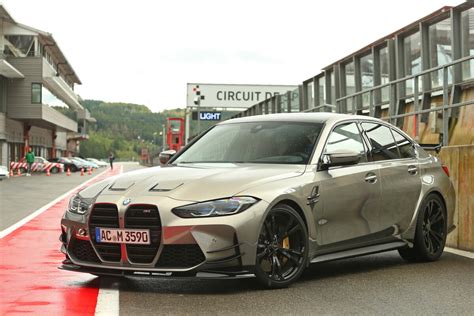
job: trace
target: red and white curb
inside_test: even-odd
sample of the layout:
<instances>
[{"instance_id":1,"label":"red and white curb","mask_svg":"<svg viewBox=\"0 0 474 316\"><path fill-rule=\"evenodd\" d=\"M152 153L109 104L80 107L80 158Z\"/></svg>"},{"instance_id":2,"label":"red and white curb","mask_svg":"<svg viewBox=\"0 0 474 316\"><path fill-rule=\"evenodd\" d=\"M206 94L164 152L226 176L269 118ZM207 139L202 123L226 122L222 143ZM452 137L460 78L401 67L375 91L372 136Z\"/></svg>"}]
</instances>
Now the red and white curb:
<instances>
[{"instance_id":1,"label":"red and white curb","mask_svg":"<svg viewBox=\"0 0 474 316\"><path fill-rule=\"evenodd\" d=\"M106 278L100 280L90 275L64 271L57 269L64 257L59 250L60 244L58 237L60 233L59 221L71 195L92 182L101 180L107 176L122 173L123 166L114 170L108 169L60 196L37 210L30 215L0 232L0 315L13 315L24 314L47 315L119 315L119 301L118 284Z\"/></svg>"}]
</instances>

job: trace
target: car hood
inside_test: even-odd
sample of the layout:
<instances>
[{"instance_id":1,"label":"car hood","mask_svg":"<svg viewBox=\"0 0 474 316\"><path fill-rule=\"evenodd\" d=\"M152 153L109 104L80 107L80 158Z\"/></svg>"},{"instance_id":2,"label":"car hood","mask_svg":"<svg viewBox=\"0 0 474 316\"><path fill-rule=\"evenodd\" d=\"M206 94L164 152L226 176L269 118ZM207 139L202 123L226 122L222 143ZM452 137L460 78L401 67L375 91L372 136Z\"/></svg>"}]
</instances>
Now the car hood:
<instances>
[{"instance_id":1,"label":"car hood","mask_svg":"<svg viewBox=\"0 0 474 316\"><path fill-rule=\"evenodd\" d=\"M99 195L104 197L109 196L126 197L131 198L141 196L166 196L177 200L190 201L203 201L233 196L252 187L287 178L299 176L305 172L305 165L231 164L193 164L189 165L173 166L163 168L159 167L149 168L123 174L112 178L88 188L80 193L85 197Z\"/></svg>"}]
</instances>

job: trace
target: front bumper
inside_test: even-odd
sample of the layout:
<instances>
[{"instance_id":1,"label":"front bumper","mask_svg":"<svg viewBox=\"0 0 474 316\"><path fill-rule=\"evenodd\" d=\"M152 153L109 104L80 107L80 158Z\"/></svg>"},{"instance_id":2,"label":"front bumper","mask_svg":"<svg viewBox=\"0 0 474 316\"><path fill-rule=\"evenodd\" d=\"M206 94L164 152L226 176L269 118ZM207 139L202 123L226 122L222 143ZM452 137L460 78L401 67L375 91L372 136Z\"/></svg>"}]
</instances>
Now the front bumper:
<instances>
[{"instance_id":1,"label":"front bumper","mask_svg":"<svg viewBox=\"0 0 474 316\"><path fill-rule=\"evenodd\" d=\"M179 218L170 211L174 207L190 203L161 197L156 202L156 198L145 197L140 200L140 204L133 204L122 207L121 203L112 204L104 201L97 201L96 205L104 205L116 208L119 228L131 228L126 224L128 214L134 214L137 207L156 208L160 222L159 228L151 228L150 233L156 237L156 242L149 246L132 247L121 244L102 245L96 243L94 234L90 235L89 231L94 229L93 222L95 217L83 216L66 212L61 222L62 232L60 239L62 243L61 251L67 256L60 269L96 274L152 276L167 277L211 277L230 277L252 275L255 262L256 246L262 220L268 206L265 201L260 201L244 212L230 216L190 219Z\"/></svg>"}]
</instances>

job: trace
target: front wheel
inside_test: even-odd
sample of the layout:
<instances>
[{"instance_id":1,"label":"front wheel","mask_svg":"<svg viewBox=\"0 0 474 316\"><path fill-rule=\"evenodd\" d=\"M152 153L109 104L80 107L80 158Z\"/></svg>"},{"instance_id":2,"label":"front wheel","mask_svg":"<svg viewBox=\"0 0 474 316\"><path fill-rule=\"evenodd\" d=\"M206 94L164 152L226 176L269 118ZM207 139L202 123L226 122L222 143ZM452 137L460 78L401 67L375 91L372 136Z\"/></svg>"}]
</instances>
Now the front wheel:
<instances>
[{"instance_id":1,"label":"front wheel","mask_svg":"<svg viewBox=\"0 0 474 316\"><path fill-rule=\"evenodd\" d=\"M434 194L430 194L421 204L419 213L417 219L414 243L413 248L407 248L399 249L399 253L404 260L412 262L423 262L436 261L441 255L444 249L447 235L447 231L446 210L443 202L440 197Z\"/></svg>"},{"instance_id":2,"label":"front wheel","mask_svg":"<svg viewBox=\"0 0 474 316\"><path fill-rule=\"evenodd\" d=\"M308 235L306 226L301 217L292 207L284 204L278 204L268 214L262 226L258 241L257 249L255 273L258 280L265 286L269 288L281 288L286 287L298 279L306 267L308 256Z\"/></svg>"}]
</instances>

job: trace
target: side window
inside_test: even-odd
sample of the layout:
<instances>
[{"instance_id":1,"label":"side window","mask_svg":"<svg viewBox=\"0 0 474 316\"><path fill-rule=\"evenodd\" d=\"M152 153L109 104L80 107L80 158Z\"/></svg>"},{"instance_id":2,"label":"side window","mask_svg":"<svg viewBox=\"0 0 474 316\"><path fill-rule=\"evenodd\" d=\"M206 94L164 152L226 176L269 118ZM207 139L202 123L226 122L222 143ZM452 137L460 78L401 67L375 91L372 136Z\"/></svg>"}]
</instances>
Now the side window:
<instances>
[{"instance_id":1,"label":"side window","mask_svg":"<svg viewBox=\"0 0 474 316\"><path fill-rule=\"evenodd\" d=\"M366 133L370 141L372 148L371 155L373 161L396 159L400 158L397 146L391 132L391 129L383 125L378 124L374 123L370 123L364 122L362 126Z\"/></svg>"},{"instance_id":2,"label":"side window","mask_svg":"<svg viewBox=\"0 0 474 316\"><path fill-rule=\"evenodd\" d=\"M364 147L362 139L358 128L355 122L344 124L338 126L333 130L329 136L326 146L325 152L333 152L340 149L346 149L355 151L361 153L361 162L367 161L366 151Z\"/></svg>"},{"instance_id":3,"label":"side window","mask_svg":"<svg viewBox=\"0 0 474 316\"><path fill-rule=\"evenodd\" d=\"M392 129L393 135L394 137L400 152L401 157L404 158L414 158L416 157L415 152L415 150L411 142L405 137L401 134L395 130Z\"/></svg>"}]
</instances>

